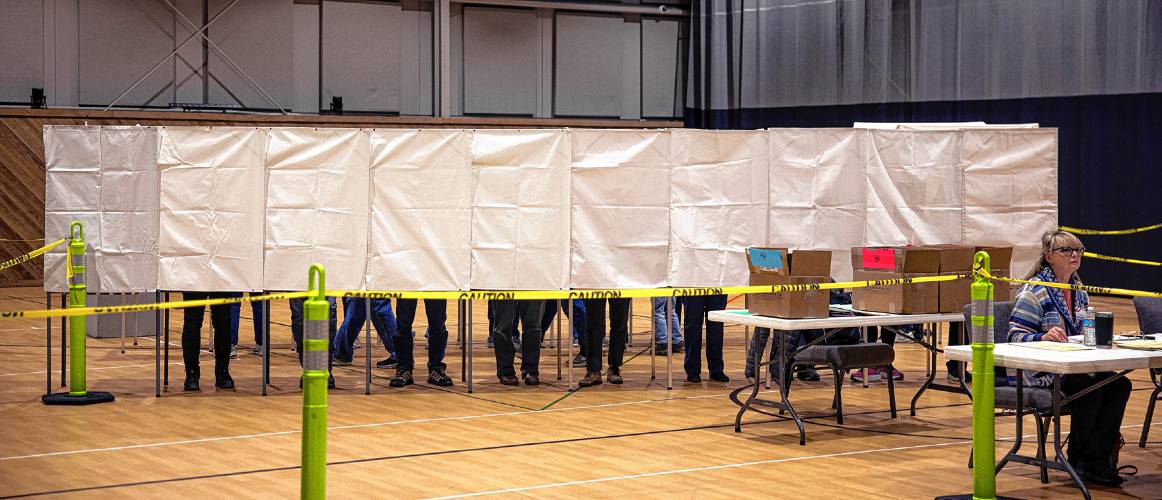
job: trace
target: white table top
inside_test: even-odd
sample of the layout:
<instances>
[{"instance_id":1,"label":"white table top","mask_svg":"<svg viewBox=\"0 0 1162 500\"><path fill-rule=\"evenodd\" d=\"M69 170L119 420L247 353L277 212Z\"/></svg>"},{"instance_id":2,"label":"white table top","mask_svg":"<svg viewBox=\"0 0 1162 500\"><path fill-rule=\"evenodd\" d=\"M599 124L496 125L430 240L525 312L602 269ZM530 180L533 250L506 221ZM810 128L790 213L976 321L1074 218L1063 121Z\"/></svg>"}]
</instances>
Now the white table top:
<instances>
[{"instance_id":1,"label":"white table top","mask_svg":"<svg viewBox=\"0 0 1162 500\"><path fill-rule=\"evenodd\" d=\"M712 321L783 330L820 329L877 326L890 326L925 323L954 322L964 322L964 315L959 313L909 314L895 314L872 312L854 311L849 308L838 308L834 309L856 312L857 316L840 316L825 318L792 319L755 315L744 309L729 309L709 312L708 319Z\"/></svg>"},{"instance_id":2,"label":"white table top","mask_svg":"<svg viewBox=\"0 0 1162 500\"><path fill-rule=\"evenodd\" d=\"M1056 351L1023 346L1018 343L995 343L994 356L994 365L1009 368L1063 374L1089 373L1103 371L1115 371L1152 368L1162 368L1162 351L1149 351L1129 349L1090 349L1074 351ZM946 346L945 354L950 360L971 362L972 358L971 346Z\"/></svg>"}]
</instances>

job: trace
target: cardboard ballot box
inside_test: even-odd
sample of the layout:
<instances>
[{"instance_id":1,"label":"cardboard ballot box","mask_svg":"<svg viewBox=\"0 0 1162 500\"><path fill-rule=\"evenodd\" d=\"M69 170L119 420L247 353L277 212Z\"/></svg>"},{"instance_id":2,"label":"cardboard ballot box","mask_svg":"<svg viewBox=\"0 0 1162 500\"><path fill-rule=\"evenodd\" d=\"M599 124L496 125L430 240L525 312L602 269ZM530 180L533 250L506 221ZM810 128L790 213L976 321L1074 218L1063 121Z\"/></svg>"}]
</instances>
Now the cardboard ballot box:
<instances>
[{"instance_id":1,"label":"cardboard ballot box","mask_svg":"<svg viewBox=\"0 0 1162 500\"><path fill-rule=\"evenodd\" d=\"M984 251L988 253L990 258L990 274L997 277L1003 277L1007 278L1011 277L1011 264L1013 249L1012 247L991 247L977 246L974 251ZM1012 300L1012 284L1006 282L994 281L994 302L1000 302Z\"/></svg>"},{"instance_id":2,"label":"cardboard ballot box","mask_svg":"<svg viewBox=\"0 0 1162 500\"><path fill-rule=\"evenodd\" d=\"M917 247L853 247L851 251L854 281L867 281L934 276L939 274L941 251L933 248ZM852 297L853 307L859 310L905 314L934 313L939 311L939 283L916 283L910 284L863 287L853 289Z\"/></svg>"},{"instance_id":3,"label":"cardboard ballot box","mask_svg":"<svg viewBox=\"0 0 1162 500\"><path fill-rule=\"evenodd\" d=\"M934 245L923 248L932 248L940 252L940 262L938 273L943 275L952 274L971 274L975 247L959 245ZM939 282L939 312L962 312L965 305L971 302L970 288L973 281L970 277L960 280Z\"/></svg>"},{"instance_id":4,"label":"cardboard ballot box","mask_svg":"<svg viewBox=\"0 0 1162 500\"><path fill-rule=\"evenodd\" d=\"M747 252L748 265L750 269L750 286L819 284L832 281L830 275L831 251L799 250L791 252L786 248L751 247ZM756 294L750 294L748 309L754 314L787 318L826 318L829 314L829 290L805 290L801 291Z\"/></svg>"}]
</instances>

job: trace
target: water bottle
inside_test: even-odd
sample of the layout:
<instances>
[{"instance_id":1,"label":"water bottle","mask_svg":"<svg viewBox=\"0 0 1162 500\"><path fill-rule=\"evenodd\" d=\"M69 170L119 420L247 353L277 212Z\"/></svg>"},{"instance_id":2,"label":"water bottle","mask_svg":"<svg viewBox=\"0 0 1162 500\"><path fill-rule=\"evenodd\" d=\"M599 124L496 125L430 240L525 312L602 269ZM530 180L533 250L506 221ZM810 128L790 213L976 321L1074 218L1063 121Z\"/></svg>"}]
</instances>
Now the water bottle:
<instances>
[{"instance_id":1,"label":"water bottle","mask_svg":"<svg viewBox=\"0 0 1162 500\"><path fill-rule=\"evenodd\" d=\"M1096 339L1095 318L1095 311L1093 307L1088 307L1083 318L1082 328L1083 338L1083 344L1087 346L1095 347L1097 343Z\"/></svg>"}]
</instances>

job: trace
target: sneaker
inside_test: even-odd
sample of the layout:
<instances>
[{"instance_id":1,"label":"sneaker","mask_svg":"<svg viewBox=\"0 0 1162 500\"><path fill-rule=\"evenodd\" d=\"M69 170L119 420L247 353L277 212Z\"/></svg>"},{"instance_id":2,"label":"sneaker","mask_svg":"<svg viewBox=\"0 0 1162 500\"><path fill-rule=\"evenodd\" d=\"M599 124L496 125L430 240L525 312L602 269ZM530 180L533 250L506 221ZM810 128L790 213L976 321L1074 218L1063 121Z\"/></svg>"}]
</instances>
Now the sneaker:
<instances>
[{"instance_id":1,"label":"sneaker","mask_svg":"<svg viewBox=\"0 0 1162 500\"><path fill-rule=\"evenodd\" d=\"M725 383L730 381L729 377L724 373L712 373L708 378L712 381Z\"/></svg>"},{"instance_id":2,"label":"sneaker","mask_svg":"<svg viewBox=\"0 0 1162 500\"><path fill-rule=\"evenodd\" d=\"M256 356L262 356L263 354L263 346L261 345L255 345L252 350L252 354Z\"/></svg>"},{"instance_id":3,"label":"sneaker","mask_svg":"<svg viewBox=\"0 0 1162 500\"><path fill-rule=\"evenodd\" d=\"M343 358L339 356L334 356L332 361L333 365L338 366L350 366L354 363L352 358Z\"/></svg>"},{"instance_id":4,"label":"sneaker","mask_svg":"<svg viewBox=\"0 0 1162 500\"><path fill-rule=\"evenodd\" d=\"M390 387L402 387L413 384L414 382L411 370L397 369L395 376L391 377L389 384Z\"/></svg>"},{"instance_id":5,"label":"sneaker","mask_svg":"<svg viewBox=\"0 0 1162 500\"><path fill-rule=\"evenodd\" d=\"M947 372L947 380L954 382L959 382L959 374L955 370ZM972 381L972 372L964 372L964 380L967 384Z\"/></svg>"},{"instance_id":6,"label":"sneaker","mask_svg":"<svg viewBox=\"0 0 1162 500\"><path fill-rule=\"evenodd\" d=\"M236 345L232 345L230 349L230 353L229 355L230 359L236 359L238 356L237 350L237 346Z\"/></svg>"},{"instance_id":7,"label":"sneaker","mask_svg":"<svg viewBox=\"0 0 1162 500\"><path fill-rule=\"evenodd\" d=\"M600 372L588 372L585 376L579 383L579 387L589 387L603 384Z\"/></svg>"},{"instance_id":8,"label":"sneaker","mask_svg":"<svg viewBox=\"0 0 1162 500\"><path fill-rule=\"evenodd\" d=\"M660 356L664 356L668 355L668 344L664 343L655 343L655 354Z\"/></svg>"},{"instance_id":9,"label":"sneaker","mask_svg":"<svg viewBox=\"0 0 1162 500\"><path fill-rule=\"evenodd\" d=\"M892 369L891 374L893 381L901 381L905 378L904 377L903 373L896 369Z\"/></svg>"},{"instance_id":10,"label":"sneaker","mask_svg":"<svg viewBox=\"0 0 1162 500\"><path fill-rule=\"evenodd\" d=\"M434 369L429 372L427 382L430 384L443 387L448 387L453 385L453 381L446 373L443 369Z\"/></svg>"},{"instance_id":11,"label":"sneaker","mask_svg":"<svg viewBox=\"0 0 1162 500\"><path fill-rule=\"evenodd\" d=\"M878 382L883 378L878 369L870 368L866 370L867 372L867 380L869 383L874 382ZM852 373L851 378L852 382L864 384L863 371L860 370L856 370Z\"/></svg>"},{"instance_id":12,"label":"sneaker","mask_svg":"<svg viewBox=\"0 0 1162 500\"><path fill-rule=\"evenodd\" d=\"M383 369L393 368L397 366L398 362L394 357L390 356L389 357L376 363L376 368L385 368Z\"/></svg>"},{"instance_id":13,"label":"sneaker","mask_svg":"<svg viewBox=\"0 0 1162 500\"><path fill-rule=\"evenodd\" d=\"M694 374L696 375L687 375L686 380L686 382L693 383L700 383L702 380L700 376L701 375Z\"/></svg>"},{"instance_id":14,"label":"sneaker","mask_svg":"<svg viewBox=\"0 0 1162 500\"><path fill-rule=\"evenodd\" d=\"M623 379L621 375L617 373L610 372L607 377L608 383L619 385L623 383Z\"/></svg>"},{"instance_id":15,"label":"sneaker","mask_svg":"<svg viewBox=\"0 0 1162 500\"><path fill-rule=\"evenodd\" d=\"M581 354L576 354L572 361L573 367L584 367L587 365L587 361L586 357Z\"/></svg>"},{"instance_id":16,"label":"sneaker","mask_svg":"<svg viewBox=\"0 0 1162 500\"><path fill-rule=\"evenodd\" d=\"M684 350L684 342L680 341L673 344L673 353L682 353Z\"/></svg>"},{"instance_id":17,"label":"sneaker","mask_svg":"<svg viewBox=\"0 0 1162 500\"><path fill-rule=\"evenodd\" d=\"M506 375L502 376L499 376L499 381L502 385L513 386L519 386L520 382L515 375Z\"/></svg>"}]
</instances>

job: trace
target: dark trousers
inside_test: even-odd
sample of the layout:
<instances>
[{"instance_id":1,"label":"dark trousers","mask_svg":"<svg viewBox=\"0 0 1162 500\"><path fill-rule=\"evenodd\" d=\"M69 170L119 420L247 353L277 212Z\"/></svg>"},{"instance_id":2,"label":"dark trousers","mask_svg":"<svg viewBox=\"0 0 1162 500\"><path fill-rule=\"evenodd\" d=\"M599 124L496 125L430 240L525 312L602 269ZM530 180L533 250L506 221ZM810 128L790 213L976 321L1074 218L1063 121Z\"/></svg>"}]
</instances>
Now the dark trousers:
<instances>
[{"instance_id":1,"label":"dark trousers","mask_svg":"<svg viewBox=\"0 0 1162 500\"><path fill-rule=\"evenodd\" d=\"M1126 405L1132 389L1132 383L1124 376L1070 403L1071 413L1070 435L1067 452L1069 459L1077 463L1095 464L1101 467L1108 466L1118 437ZM1074 394L1104 379L1115 376L1113 372L1101 372L1092 376L1085 374L1066 375L1062 377L1062 392L1067 395Z\"/></svg>"},{"instance_id":2,"label":"dark trousers","mask_svg":"<svg viewBox=\"0 0 1162 500\"><path fill-rule=\"evenodd\" d=\"M444 360L448 339L448 332L446 327L447 307L447 300L439 299L424 299L425 311L428 322L427 336L428 354L428 370L446 370ZM394 339L398 370L414 370L414 356L413 352L414 340L412 328L419 300L413 299L398 299L396 305L396 316L397 334Z\"/></svg>"},{"instance_id":3,"label":"dark trousers","mask_svg":"<svg viewBox=\"0 0 1162 500\"><path fill-rule=\"evenodd\" d=\"M686 350L684 361L684 368L688 377L701 375L702 339L702 327L705 322L706 342L706 359L710 374L724 374L723 347L724 330L722 323L707 320L706 316L709 311L726 309L727 295L711 295L707 296L690 296L681 298L683 305L683 335L685 339Z\"/></svg>"},{"instance_id":4,"label":"dark trousers","mask_svg":"<svg viewBox=\"0 0 1162 500\"><path fill-rule=\"evenodd\" d=\"M302 341L304 332L304 315L303 310L306 298L289 299L289 304L291 315L291 322L292 338L295 344L299 362L301 367L303 355ZM337 316L337 306L335 297L328 297L329 309L328 332L328 371L332 371L333 359L336 348Z\"/></svg>"},{"instance_id":5,"label":"dark trousers","mask_svg":"<svg viewBox=\"0 0 1162 500\"><path fill-rule=\"evenodd\" d=\"M511 339L515 330L515 321L518 317L525 330L521 338L522 361L521 370L522 374L539 375L539 361L541 334L540 325L545 305L545 300L498 300L492 302L490 322L493 328L494 348L497 364L497 376L515 375L514 363L515 347L506 339Z\"/></svg>"},{"instance_id":6,"label":"dark trousers","mask_svg":"<svg viewBox=\"0 0 1162 500\"><path fill-rule=\"evenodd\" d=\"M200 373L199 356L202 324L205 311L205 306L185 308L183 314L182 349L184 362L187 373L194 372ZM230 304L211 305L211 320L213 329L215 365L216 371L228 371L231 342L230 325L231 327ZM230 297L235 295L229 292L183 292L183 300L199 300Z\"/></svg>"},{"instance_id":7,"label":"dark trousers","mask_svg":"<svg viewBox=\"0 0 1162 500\"><path fill-rule=\"evenodd\" d=\"M606 310L606 301L608 301L610 342L608 354L609 372L618 375L623 362L626 343L628 338L629 312L631 298L611 298L609 299L587 299L583 301L586 314L586 334L584 338L585 352L593 354L586 356L587 372L600 374L602 369L601 353L603 340L606 332L605 318Z\"/></svg>"}]
</instances>

